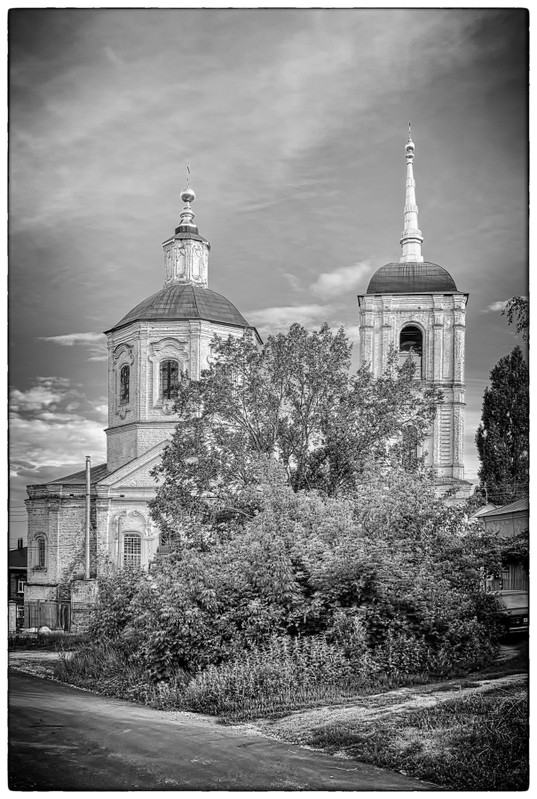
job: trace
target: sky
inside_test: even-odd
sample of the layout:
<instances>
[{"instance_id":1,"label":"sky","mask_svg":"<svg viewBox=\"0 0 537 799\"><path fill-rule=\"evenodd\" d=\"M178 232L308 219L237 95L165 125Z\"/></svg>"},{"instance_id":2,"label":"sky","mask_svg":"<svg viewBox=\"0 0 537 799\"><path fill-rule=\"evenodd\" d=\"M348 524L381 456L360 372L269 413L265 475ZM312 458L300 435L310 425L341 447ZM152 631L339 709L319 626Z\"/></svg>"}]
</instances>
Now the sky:
<instances>
[{"instance_id":1,"label":"sky","mask_svg":"<svg viewBox=\"0 0 537 799\"><path fill-rule=\"evenodd\" d=\"M106 340L103 333L143 299L161 288L164 279L162 245L178 223L188 162L197 199L193 207L200 233L211 242L208 285L231 300L264 337L297 321L314 330L326 320L335 328L343 324L357 351L357 294L365 293L370 276L382 264L399 260L405 185L404 149L409 119L416 148L414 168L424 258L449 270L459 290L467 292L465 466L467 479L476 482L478 465L474 437L491 368L520 341L500 313L507 298L528 293L528 89L527 14L521 9L69 9L22 9L9 12L9 351L11 502L10 541L26 537L25 488L84 468L86 454L97 464L105 461L106 393Z\"/></svg>"}]
</instances>

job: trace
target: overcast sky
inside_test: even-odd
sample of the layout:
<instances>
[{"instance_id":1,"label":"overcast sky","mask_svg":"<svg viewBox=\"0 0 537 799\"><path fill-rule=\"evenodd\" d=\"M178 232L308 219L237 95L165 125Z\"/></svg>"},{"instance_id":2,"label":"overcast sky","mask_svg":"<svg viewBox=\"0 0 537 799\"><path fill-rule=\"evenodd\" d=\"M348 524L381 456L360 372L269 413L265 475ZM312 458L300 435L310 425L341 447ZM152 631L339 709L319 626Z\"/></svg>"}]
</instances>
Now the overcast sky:
<instances>
[{"instance_id":1,"label":"overcast sky","mask_svg":"<svg viewBox=\"0 0 537 799\"><path fill-rule=\"evenodd\" d=\"M523 10L474 9L234 10L23 10L10 13L10 251L9 274L12 500L12 541L25 534L24 487L83 468L86 453L97 463L105 460L106 392L105 337L101 334L164 282L161 244L178 224L187 161L197 198L194 209L201 234L210 240L209 287L229 298L264 336L298 321L311 328L343 324L354 342L357 334L357 293L364 293L373 270L399 258L403 213L407 124L410 119L416 148L415 171L424 257L448 269L460 291L469 292L466 349L466 477L475 481L478 464L473 441L490 368L519 341L500 314L506 298L527 292L528 231L527 16Z\"/></svg>"}]
</instances>

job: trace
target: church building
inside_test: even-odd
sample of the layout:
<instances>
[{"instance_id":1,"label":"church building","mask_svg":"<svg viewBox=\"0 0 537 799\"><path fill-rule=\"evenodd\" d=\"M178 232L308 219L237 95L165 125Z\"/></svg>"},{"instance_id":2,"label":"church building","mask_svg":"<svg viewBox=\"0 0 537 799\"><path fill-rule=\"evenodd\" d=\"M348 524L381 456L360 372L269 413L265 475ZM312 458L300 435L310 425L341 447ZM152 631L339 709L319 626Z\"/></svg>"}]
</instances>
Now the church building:
<instances>
[{"instance_id":1,"label":"church building","mask_svg":"<svg viewBox=\"0 0 537 799\"><path fill-rule=\"evenodd\" d=\"M159 533L149 516L148 501L155 496L156 483L150 472L160 461L162 452L177 423L172 414L179 376L184 372L196 380L211 362L213 337L253 335L260 343L259 335L229 300L208 288L209 242L199 234L191 206L196 194L189 188L180 194L184 205L176 231L164 243L164 285L160 290L137 305L106 332L108 345L108 399L107 462L45 484L28 486L28 583L25 594L26 610L25 626L77 627L77 619L57 617L92 604L98 564L147 566L159 546Z\"/></svg>"},{"instance_id":2,"label":"church building","mask_svg":"<svg viewBox=\"0 0 537 799\"><path fill-rule=\"evenodd\" d=\"M424 451L426 464L434 470L439 496L454 492L453 498L460 500L469 497L471 484L464 480L464 407L465 317L468 294L458 291L452 276L438 264L424 260L422 253L423 236L418 227L418 210L413 169L415 146L410 134L405 150L406 162L406 189L403 230L400 241L401 255L398 262L384 264L372 275L365 294L358 296L359 316L359 355L361 364L369 364L374 376L379 377L386 371L391 350L395 350L401 362L410 356L415 361L417 377L430 386L441 390L444 400L438 407L436 417L426 440L420 449ZM412 431L409 429L409 441L412 446Z\"/></svg>"},{"instance_id":3,"label":"church building","mask_svg":"<svg viewBox=\"0 0 537 799\"><path fill-rule=\"evenodd\" d=\"M91 467L87 458L86 469L42 485L28 485L28 581L25 594L25 627L46 626L75 630L83 625L94 599L98 566L147 566L159 547L159 532L149 516L148 503L155 495L156 483L150 472L157 465L177 422L172 412L179 376L185 372L195 380L211 364L213 338L252 336L261 343L259 335L228 299L208 289L209 242L199 234L191 207L196 195L189 187L180 195L184 205L176 231L164 243L164 286L135 307L106 332L108 344L108 415L106 464ZM360 362L369 364L376 377L385 372L392 349L403 359L410 355L415 360L418 378L441 390L444 397L424 446L428 465L434 469L440 496L451 490L459 500L469 495L471 486L463 479L465 311L468 295L457 290L454 280L442 266L423 260L413 170L415 146L410 136L406 145L406 193L400 262L383 265L373 274L365 294L358 297Z\"/></svg>"}]
</instances>

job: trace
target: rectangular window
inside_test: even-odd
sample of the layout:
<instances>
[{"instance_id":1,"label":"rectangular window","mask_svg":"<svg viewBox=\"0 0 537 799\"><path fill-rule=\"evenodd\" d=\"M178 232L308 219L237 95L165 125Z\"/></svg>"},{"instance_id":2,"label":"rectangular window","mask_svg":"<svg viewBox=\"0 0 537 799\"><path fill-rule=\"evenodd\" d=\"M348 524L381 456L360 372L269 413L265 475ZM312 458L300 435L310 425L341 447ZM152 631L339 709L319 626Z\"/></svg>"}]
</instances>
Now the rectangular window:
<instances>
[{"instance_id":1,"label":"rectangular window","mask_svg":"<svg viewBox=\"0 0 537 799\"><path fill-rule=\"evenodd\" d=\"M129 365L124 364L121 368L120 373L120 394L119 401L121 405L127 404L129 403L130 385L130 369Z\"/></svg>"},{"instance_id":2,"label":"rectangular window","mask_svg":"<svg viewBox=\"0 0 537 799\"><path fill-rule=\"evenodd\" d=\"M44 537L37 538L37 568L44 569L46 565L46 543Z\"/></svg>"},{"instance_id":3,"label":"rectangular window","mask_svg":"<svg viewBox=\"0 0 537 799\"><path fill-rule=\"evenodd\" d=\"M176 398L178 389L179 379L179 365L177 361L173 360L166 360L161 363L160 369L161 385L161 400L171 400Z\"/></svg>"},{"instance_id":4,"label":"rectangular window","mask_svg":"<svg viewBox=\"0 0 537 799\"><path fill-rule=\"evenodd\" d=\"M19 578L17 582L17 593L19 594L23 594L24 592L24 587L26 583L25 579L23 578Z\"/></svg>"},{"instance_id":5,"label":"rectangular window","mask_svg":"<svg viewBox=\"0 0 537 799\"><path fill-rule=\"evenodd\" d=\"M141 540L139 535L124 535L123 554L123 563L125 567L138 568L141 566Z\"/></svg>"}]
</instances>

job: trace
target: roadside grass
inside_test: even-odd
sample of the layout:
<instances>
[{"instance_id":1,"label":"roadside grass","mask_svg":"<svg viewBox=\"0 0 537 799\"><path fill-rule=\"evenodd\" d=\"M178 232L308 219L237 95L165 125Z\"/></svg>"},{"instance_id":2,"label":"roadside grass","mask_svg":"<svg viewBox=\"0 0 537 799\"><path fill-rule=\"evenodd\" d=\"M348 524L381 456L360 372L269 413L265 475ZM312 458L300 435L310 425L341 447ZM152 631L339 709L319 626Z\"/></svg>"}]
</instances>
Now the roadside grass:
<instances>
[{"instance_id":1,"label":"roadside grass","mask_svg":"<svg viewBox=\"0 0 537 799\"><path fill-rule=\"evenodd\" d=\"M155 682L134 658L130 657L125 649L108 639L80 645L73 653L65 652L53 666L55 678L63 682L110 696L137 701L159 709L185 710L217 716L224 723L251 720L262 716L274 718L298 710L328 705L334 707L356 703L366 695L386 692L398 687L432 682L434 677L424 672L415 674L395 672L389 675L376 670L358 669L354 671L337 662L331 650L309 643L295 647L296 651L282 651L282 647L276 645L268 652L245 653L241 660L209 667L193 675L188 675L178 667L165 681ZM448 676L458 676L456 671Z\"/></svg>"},{"instance_id":2,"label":"roadside grass","mask_svg":"<svg viewBox=\"0 0 537 799\"><path fill-rule=\"evenodd\" d=\"M16 634L10 633L8 639L8 647L10 651L21 650L68 651L74 650L87 641L87 636L83 634L70 634L57 631L46 633Z\"/></svg>"},{"instance_id":3,"label":"roadside grass","mask_svg":"<svg viewBox=\"0 0 537 799\"><path fill-rule=\"evenodd\" d=\"M137 701L159 709L192 711L215 715L223 725L255 719L278 736L279 724L285 739L339 753L381 767L397 770L450 790L523 790L528 788L528 692L518 685L486 689L445 699L434 706L401 710L401 698L387 692L407 686L422 686L417 692L428 697L437 693L477 688L485 680L528 671L528 642L519 642L517 657L474 670L462 669L444 676L444 685L438 683L439 675L362 673L348 674L344 678L328 673L328 653L318 652L314 661L311 652L298 652L292 657L273 651L274 659L250 656L218 668L208 668L192 676L179 670L165 682L153 683L137 662L111 641L81 645L72 656L61 656L55 667L55 678L102 694ZM327 711L322 724L301 714L300 734L295 733L292 711L322 708ZM315 677L324 668L322 680ZM363 708L377 711L361 714Z\"/></svg>"},{"instance_id":4,"label":"roadside grass","mask_svg":"<svg viewBox=\"0 0 537 799\"><path fill-rule=\"evenodd\" d=\"M340 720L312 729L309 734L301 733L301 743L322 748L331 753L338 752L379 767L394 769L452 790L527 790L529 785L528 702L526 690L515 686L502 690L496 689L446 701L437 706L365 720Z\"/></svg>"}]
</instances>

